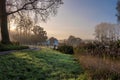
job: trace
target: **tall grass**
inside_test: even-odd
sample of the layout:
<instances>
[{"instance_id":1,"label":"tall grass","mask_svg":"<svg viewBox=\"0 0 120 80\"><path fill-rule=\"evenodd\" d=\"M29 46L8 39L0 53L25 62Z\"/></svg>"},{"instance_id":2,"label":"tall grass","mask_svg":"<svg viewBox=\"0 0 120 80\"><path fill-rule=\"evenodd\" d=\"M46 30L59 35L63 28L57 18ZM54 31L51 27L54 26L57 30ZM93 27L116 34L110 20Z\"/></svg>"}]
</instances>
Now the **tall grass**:
<instances>
[{"instance_id":1,"label":"tall grass","mask_svg":"<svg viewBox=\"0 0 120 80\"><path fill-rule=\"evenodd\" d=\"M75 56L86 70L88 75L90 76L87 76L91 78L91 80L120 80L120 61L118 60L113 60L106 58L108 59L101 58L94 56L89 55L79 54L76 53Z\"/></svg>"}]
</instances>

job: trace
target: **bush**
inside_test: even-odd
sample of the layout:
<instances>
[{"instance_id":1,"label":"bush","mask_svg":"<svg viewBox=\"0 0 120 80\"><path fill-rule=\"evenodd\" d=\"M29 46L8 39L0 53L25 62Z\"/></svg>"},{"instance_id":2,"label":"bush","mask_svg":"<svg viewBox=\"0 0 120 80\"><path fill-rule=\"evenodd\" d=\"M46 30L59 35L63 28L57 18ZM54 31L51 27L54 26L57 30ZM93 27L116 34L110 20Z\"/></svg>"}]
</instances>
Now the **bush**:
<instances>
[{"instance_id":1,"label":"bush","mask_svg":"<svg viewBox=\"0 0 120 80\"><path fill-rule=\"evenodd\" d=\"M62 52L66 54L73 54L74 53L73 48L72 46L64 45L58 47L58 51Z\"/></svg>"}]
</instances>

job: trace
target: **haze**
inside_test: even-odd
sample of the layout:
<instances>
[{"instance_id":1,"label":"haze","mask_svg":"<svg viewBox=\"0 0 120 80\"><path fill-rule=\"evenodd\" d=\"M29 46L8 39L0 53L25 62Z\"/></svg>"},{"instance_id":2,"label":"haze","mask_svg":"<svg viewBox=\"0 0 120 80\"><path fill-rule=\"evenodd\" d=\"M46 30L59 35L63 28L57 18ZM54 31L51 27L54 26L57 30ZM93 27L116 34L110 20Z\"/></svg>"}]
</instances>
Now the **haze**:
<instances>
[{"instance_id":1,"label":"haze","mask_svg":"<svg viewBox=\"0 0 120 80\"><path fill-rule=\"evenodd\" d=\"M73 35L79 37L83 39L94 39L94 29L96 25L102 22L116 23L117 21L116 16L115 16L117 12L116 10L116 6L117 0L64 0L64 4L59 8L58 13L55 17L51 17L50 20L47 21L47 23L40 23L41 27L45 27L44 28L47 32L49 37L51 37L53 36L59 39L65 39L69 37L69 35Z\"/></svg>"}]
</instances>

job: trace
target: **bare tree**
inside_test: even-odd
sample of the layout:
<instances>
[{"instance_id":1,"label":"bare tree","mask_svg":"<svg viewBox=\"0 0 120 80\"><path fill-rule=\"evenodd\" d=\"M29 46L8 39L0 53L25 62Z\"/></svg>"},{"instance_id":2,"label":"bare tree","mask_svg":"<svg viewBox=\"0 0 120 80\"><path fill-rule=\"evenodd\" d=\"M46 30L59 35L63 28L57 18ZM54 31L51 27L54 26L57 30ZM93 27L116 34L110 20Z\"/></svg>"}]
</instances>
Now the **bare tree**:
<instances>
[{"instance_id":1,"label":"bare tree","mask_svg":"<svg viewBox=\"0 0 120 80\"><path fill-rule=\"evenodd\" d=\"M81 43L82 39L76 37L71 35L71 37L70 35L68 39L67 40L67 45L74 46L75 47L79 45Z\"/></svg>"},{"instance_id":2,"label":"bare tree","mask_svg":"<svg viewBox=\"0 0 120 80\"><path fill-rule=\"evenodd\" d=\"M31 31L34 25L33 22L30 17L28 17L24 15L23 17L22 15L20 21L18 18L17 23L16 32L17 30L16 34L17 32L17 36L14 38L18 38L19 43L20 42L24 41L23 40L22 36L24 35L25 39L26 37L25 43L27 43L27 41L30 42L26 39L28 38L28 40L30 36L31 38L31 32L33 31Z\"/></svg>"},{"instance_id":3,"label":"bare tree","mask_svg":"<svg viewBox=\"0 0 120 80\"><path fill-rule=\"evenodd\" d=\"M95 36L98 41L103 42L115 41L119 39L119 28L120 30L119 25L107 23L100 23L102 24L98 24L95 28Z\"/></svg>"},{"instance_id":4,"label":"bare tree","mask_svg":"<svg viewBox=\"0 0 120 80\"><path fill-rule=\"evenodd\" d=\"M116 10L117 8L117 16L118 24L120 24L120 0L118 0Z\"/></svg>"},{"instance_id":5,"label":"bare tree","mask_svg":"<svg viewBox=\"0 0 120 80\"><path fill-rule=\"evenodd\" d=\"M45 31L44 30L42 27L35 25L37 26L34 26L32 30L34 34L33 38L34 40L33 41L38 44L38 43L41 44L45 42L46 42L47 38L47 32Z\"/></svg>"},{"instance_id":6,"label":"bare tree","mask_svg":"<svg viewBox=\"0 0 120 80\"><path fill-rule=\"evenodd\" d=\"M30 28L30 32L29 33L27 32L26 34L26 30L25 32L24 27L20 27L20 30L17 26L18 31L11 32L11 36L14 41L16 42L16 41L20 43L21 44L39 44L37 43L42 44L45 42L46 42L47 38L47 33L42 27L38 26L31 26L33 27L28 27Z\"/></svg>"},{"instance_id":7,"label":"bare tree","mask_svg":"<svg viewBox=\"0 0 120 80\"><path fill-rule=\"evenodd\" d=\"M27 14L28 16L32 15L33 19L34 17L37 22L37 19L41 19L42 21L46 21L48 17L52 14L56 14L57 13L57 9L59 6L59 5L63 3L62 0L0 0L0 23L1 29L2 43L7 44L11 43L10 42L8 30L8 16L11 15L14 17L18 16L19 15L25 15Z\"/></svg>"}]
</instances>

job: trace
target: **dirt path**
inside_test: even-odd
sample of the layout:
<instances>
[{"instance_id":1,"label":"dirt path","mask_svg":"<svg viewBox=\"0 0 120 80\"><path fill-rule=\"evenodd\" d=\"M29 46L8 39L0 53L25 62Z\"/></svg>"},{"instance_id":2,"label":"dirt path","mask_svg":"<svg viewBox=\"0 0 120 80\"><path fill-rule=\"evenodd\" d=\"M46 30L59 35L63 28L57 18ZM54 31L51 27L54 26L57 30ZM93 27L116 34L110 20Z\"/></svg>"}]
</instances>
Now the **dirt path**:
<instances>
[{"instance_id":1,"label":"dirt path","mask_svg":"<svg viewBox=\"0 0 120 80\"><path fill-rule=\"evenodd\" d=\"M111 72L115 72L120 74L120 61L119 60L117 61L118 60L114 61L109 59L104 59L92 56L88 55L85 55L75 54L75 56L85 68L92 68L98 70L96 69L103 70L107 70Z\"/></svg>"}]
</instances>

